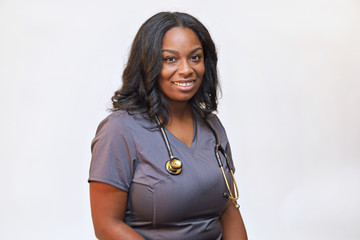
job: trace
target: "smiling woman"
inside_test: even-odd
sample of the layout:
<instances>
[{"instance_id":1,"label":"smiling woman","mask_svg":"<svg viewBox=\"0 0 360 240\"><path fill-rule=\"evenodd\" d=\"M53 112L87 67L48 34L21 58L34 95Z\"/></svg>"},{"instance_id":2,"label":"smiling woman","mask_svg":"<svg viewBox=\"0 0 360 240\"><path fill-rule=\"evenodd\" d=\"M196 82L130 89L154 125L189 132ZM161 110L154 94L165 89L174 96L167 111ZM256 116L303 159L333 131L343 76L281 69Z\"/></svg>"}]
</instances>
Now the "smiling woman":
<instances>
[{"instance_id":1,"label":"smiling woman","mask_svg":"<svg viewBox=\"0 0 360 240\"><path fill-rule=\"evenodd\" d=\"M217 110L217 97L218 81L216 65L217 61L215 46L207 30L196 18L184 13L161 12L153 16L142 25L134 40L128 62L123 75L123 85L112 98L114 112L101 122L92 144L92 159L89 178L92 215L96 236L100 239L205 239L234 239L247 240L246 232L237 204L237 189L233 173L234 169L228 140L222 124L213 112Z\"/></svg>"},{"instance_id":2,"label":"smiling woman","mask_svg":"<svg viewBox=\"0 0 360 240\"><path fill-rule=\"evenodd\" d=\"M162 91L166 96L168 101L189 101L197 92L201 84L205 69L203 58L203 52L200 41L195 33L190 28L176 27L166 32L163 39L162 46L163 63L159 78L159 85Z\"/></svg>"}]
</instances>

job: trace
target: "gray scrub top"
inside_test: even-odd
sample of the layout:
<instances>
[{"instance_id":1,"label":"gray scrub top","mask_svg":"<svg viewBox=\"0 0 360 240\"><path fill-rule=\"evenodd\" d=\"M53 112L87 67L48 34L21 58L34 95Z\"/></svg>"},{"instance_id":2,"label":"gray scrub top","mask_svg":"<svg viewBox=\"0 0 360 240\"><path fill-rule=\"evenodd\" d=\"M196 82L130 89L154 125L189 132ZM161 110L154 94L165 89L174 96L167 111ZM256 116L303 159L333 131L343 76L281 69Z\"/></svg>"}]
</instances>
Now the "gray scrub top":
<instances>
[{"instance_id":1,"label":"gray scrub top","mask_svg":"<svg viewBox=\"0 0 360 240\"><path fill-rule=\"evenodd\" d=\"M165 129L167 135L175 157L179 158L183 164L182 172L178 175L170 175L165 168L165 164L169 157L165 143L158 128L150 129L156 124L147 120L140 114L131 115L124 111L118 111L111 114L101 122L97 130L96 135L92 143L92 156L89 181L97 181L107 183L128 192L128 198L126 212L124 221L146 239L187 240L210 240L221 239L222 235L221 223L219 219L229 200L223 197L224 192L228 192L214 153L215 137L203 119L196 112L194 119L194 137L191 147L189 147ZM231 156L229 143L224 128L215 114L208 117L217 131L223 148ZM230 174L228 168L224 167L227 177L230 182ZM222 158L224 166L226 166L225 159Z\"/></svg>"}]
</instances>

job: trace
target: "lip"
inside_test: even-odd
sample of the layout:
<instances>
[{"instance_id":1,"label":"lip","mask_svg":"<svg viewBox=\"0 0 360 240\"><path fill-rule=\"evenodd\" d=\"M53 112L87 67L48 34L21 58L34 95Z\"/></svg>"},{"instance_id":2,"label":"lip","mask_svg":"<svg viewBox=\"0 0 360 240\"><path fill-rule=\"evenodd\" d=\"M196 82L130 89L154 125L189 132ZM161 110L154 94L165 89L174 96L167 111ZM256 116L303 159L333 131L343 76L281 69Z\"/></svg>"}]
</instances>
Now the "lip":
<instances>
[{"instance_id":1,"label":"lip","mask_svg":"<svg viewBox=\"0 0 360 240\"><path fill-rule=\"evenodd\" d=\"M171 83L175 86L181 89L188 90L194 87L195 83L196 83L196 79L191 79L193 80L182 80L172 81Z\"/></svg>"}]
</instances>

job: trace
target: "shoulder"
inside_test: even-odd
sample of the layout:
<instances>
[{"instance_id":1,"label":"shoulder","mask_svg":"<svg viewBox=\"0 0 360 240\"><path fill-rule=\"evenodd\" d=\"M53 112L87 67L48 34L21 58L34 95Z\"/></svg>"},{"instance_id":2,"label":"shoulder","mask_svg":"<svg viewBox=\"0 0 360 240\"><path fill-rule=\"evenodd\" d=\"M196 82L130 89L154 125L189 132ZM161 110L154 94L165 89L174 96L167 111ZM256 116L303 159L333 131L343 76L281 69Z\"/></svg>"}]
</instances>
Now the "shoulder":
<instances>
[{"instance_id":1,"label":"shoulder","mask_svg":"<svg viewBox=\"0 0 360 240\"><path fill-rule=\"evenodd\" d=\"M110 114L104 119L100 123L98 126L93 143L97 141L106 139L109 140L118 140L120 139L128 141L133 141L133 138L141 136L155 126L144 114L140 113L129 113L123 110L119 110Z\"/></svg>"},{"instance_id":2,"label":"shoulder","mask_svg":"<svg viewBox=\"0 0 360 240\"><path fill-rule=\"evenodd\" d=\"M117 111L110 114L104 119L100 123L97 128L95 136L92 142L92 148L99 143L106 143L110 145L114 143L129 142L133 142L133 137L131 133L131 129L139 125L134 119L137 118L136 114L132 115L122 110Z\"/></svg>"},{"instance_id":3,"label":"shoulder","mask_svg":"<svg viewBox=\"0 0 360 240\"><path fill-rule=\"evenodd\" d=\"M127 113L124 111L121 110L114 112L110 114L105 118L101 121L98 127L97 132L105 126L109 126L110 125L111 127L120 126L122 125L122 121L126 119L127 117Z\"/></svg>"},{"instance_id":4,"label":"shoulder","mask_svg":"<svg viewBox=\"0 0 360 240\"><path fill-rule=\"evenodd\" d=\"M220 120L216 114L215 113L211 113L208 117L208 120L213 124L217 131L223 131L225 132L224 126L222 124Z\"/></svg>"},{"instance_id":5,"label":"shoulder","mask_svg":"<svg viewBox=\"0 0 360 240\"><path fill-rule=\"evenodd\" d=\"M225 144L226 145L228 141L228 140L227 136L226 131L221 121L217 115L213 113L211 113L207 118L210 123L211 121L211 123L215 129L217 133L220 138L221 142Z\"/></svg>"},{"instance_id":6,"label":"shoulder","mask_svg":"<svg viewBox=\"0 0 360 240\"><path fill-rule=\"evenodd\" d=\"M142 127L150 124L150 123L142 114L138 113L129 114L127 111L123 110L119 110L110 114L104 119L101 121L97 129L96 134L100 131L105 128L111 130L112 132L127 131L130 129L137 127Z\"/></svg>"}]
</instances>

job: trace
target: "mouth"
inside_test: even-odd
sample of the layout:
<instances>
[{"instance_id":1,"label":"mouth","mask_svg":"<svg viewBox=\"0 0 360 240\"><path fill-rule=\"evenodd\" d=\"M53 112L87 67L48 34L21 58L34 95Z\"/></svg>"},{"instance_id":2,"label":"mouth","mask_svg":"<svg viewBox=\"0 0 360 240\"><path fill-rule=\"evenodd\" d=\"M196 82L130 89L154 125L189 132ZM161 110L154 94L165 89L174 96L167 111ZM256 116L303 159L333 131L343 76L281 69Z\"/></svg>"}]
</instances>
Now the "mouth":
<instances>
[{"instance_id":1,"label":"mouth","mask_svg":"<svg viewBox=\"0 0 360 240\"><path fill-rule=\"evenodd\" d=\"M189 81L173 81L172 83L175 85L182 87L188 87L193 85L196 81L197 80L189 80L191 81L187 80Z\"/></svg>"}]
</instances>

